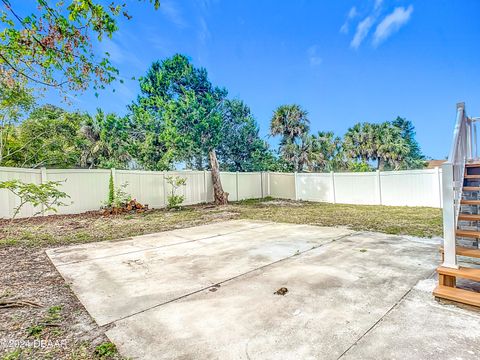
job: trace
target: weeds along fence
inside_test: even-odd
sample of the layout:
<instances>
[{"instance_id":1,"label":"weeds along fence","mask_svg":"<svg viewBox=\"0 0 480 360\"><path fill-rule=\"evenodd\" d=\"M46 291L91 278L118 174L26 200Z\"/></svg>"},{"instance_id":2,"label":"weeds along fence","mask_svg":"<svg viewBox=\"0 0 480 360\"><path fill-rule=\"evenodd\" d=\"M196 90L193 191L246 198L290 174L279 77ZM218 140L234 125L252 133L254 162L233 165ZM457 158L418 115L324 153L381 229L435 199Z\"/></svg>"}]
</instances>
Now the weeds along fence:
<instances>
[{"instance_id":1,"label":"weeds along fence","mask_svg":"<svg viewBox=\"0 0 480 360\"><path fill-rule=\"evenodd\" d=\"M441 185L441 169L401 171L360 173L325 173L221 172L222 187L229 193L229 201L268 197L296 200L351 204L442 207ZM167 176L180 176L187 179L187 185L179 189L178 193L185 196L184 204L189 205L213 201L213 189L210 171L171 171L167 172L99 169L31 169L0 167L0 181L15 179L38 184L48 181L62 181L61 189L71 197L66 200L69 206L59 208L59 214L72 214L99 209L107 199L110 173L112 171L115 187L127 183L126 191L143 204L147 204L152 208L160 208L165 206L170 188L166 181ZM19 202L17 197L5 190L0 190L0 218L10 218ZM27 217L39 211L26 204L18 217Z\"/></svg>"}]
</instances>

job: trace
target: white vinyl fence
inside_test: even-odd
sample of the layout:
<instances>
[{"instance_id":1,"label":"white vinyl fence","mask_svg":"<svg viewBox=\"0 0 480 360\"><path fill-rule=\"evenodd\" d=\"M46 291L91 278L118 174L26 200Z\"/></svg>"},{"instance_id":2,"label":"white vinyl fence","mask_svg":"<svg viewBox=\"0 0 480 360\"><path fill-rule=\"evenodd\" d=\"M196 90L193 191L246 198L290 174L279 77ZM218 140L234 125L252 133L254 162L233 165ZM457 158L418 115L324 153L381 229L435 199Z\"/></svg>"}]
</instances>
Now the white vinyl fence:
<instances>
[{"instance_id":1,"label":"white vinyl fence","mask_svg":"<svg viewBox=\"0 0 480 360\"><path fill-rule=\"evenodd\" d=\"M229 200L233 201L270 196L275 198L349 204L371 204L386 205L442 207L441 190L441 171L437 168L430 170L420 170L364 173L286 173L263 172L247 173L221 172L222 187L229 193ZM62 182L61 189L71 197L66 200L69 206L59 208L59 214L72 214L99 209L107 199L110 170L66 169L29 169L0 167L0 181L15 179L38 184L51 180ZM185 195L185 205L213 202L213 192L211 174L207 171L176 171L166 172L119 170L112 169L115 186L127 183L126 191L143 204L147 204L152 208L160 208L165 206L170 187L166 184L166 177L173 175L181 176L187 178L187 185L179 189L179 193ZM0 190L0 218L10 218L19 202L17 197L5 190ZM28 217L40 210L26 205L18 217Z\"/></svg>"}]
</instances>

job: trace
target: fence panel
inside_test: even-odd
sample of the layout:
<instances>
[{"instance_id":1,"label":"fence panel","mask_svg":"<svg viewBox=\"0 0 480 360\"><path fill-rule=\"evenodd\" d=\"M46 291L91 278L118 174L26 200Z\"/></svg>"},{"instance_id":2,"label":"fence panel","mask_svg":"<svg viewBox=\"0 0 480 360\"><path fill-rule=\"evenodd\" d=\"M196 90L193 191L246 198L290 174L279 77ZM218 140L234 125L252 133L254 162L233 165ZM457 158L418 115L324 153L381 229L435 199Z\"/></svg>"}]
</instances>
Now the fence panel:
<instances>
[{"instance_id":1,"label":"fence panel","mask_svg":"<svg viewBox=\"0 0 480 360\"><path fill-rule=\"evenodd\" d=\"M183 204L188 205L196 204L204 202L206 197L204 183L204 171L176 171L174 172L166 172L164 176L177 176L181 177L186 178L186 186L179 188L177 192L178 195L183 195L185 199ZM167 197L171 190L171 186L167 184Z\"/></svg>"},{"instance_id":2,"label":"fence panel","mask_svg":"<svg viewBox=\"0 0 480 360\"><path fill-rule=\"evenodd\" d=\"M71 205L64 207L59 207L58 213L63 214L70 214L81 213L87 211L99 209L108 198L108 194L110 170L68 169L46 169L47 180L52 181L62 181L60 189L68 194L71 198L63 201Z\"/></svg>"},{"instance_id":3,"label":"fence panel","mask_svg":"<svg viewBox=\"0 0 480 360\"><path fill-rule=\"evenodd\" d=\"M145 171L115 170L115 186L117 187L127 183L126 192L142 204L148 204L150 208L157 208L165 206L165 198L164 185L163 172Z\"/></svg>"},{"instance_id":4,"label":"fence panel","mask_svg":"<svg viewBox=\"0 0 480 360\"><path fill-rule=\"evenodd\" d=\"M17 179L24 182L39 184L41 183L41 169L24 169L18 168L0 167L0 182ZM20 203L19 198L6 190L0 190L0 218L9 218L13 216L14 210ZM35 208L27 204L25 205L17 216L20 217L27 217L32 215L41 210L40 208Z\"/></svg>"},{"instance_id":5,"label":"fence panel","mask_svg":"<svg viewBox=\"0 0 480 360\"><path fill-rule=\"evenodd\" d=\"M305 174L300 172L297 176L297 196L299 200L315 201L324 202L334 202L334 196L333 179L331 173L311 173Z\"/></svg>"},{"instance_id":6,"label":"fence panel","mask_svg":"<svg viewBox=\"0 0 480 360\"><path fill-rule=\"evenodd\" d=\"M223 187L229 194L229 200L234 201L244 199L271 196L276 198L356 204L377 204L401 206L423 206L442 207L441 188L441 171L437 169L427 170L397 171L365 173L301 173L297 174L287 173L238 173L220 172ZM59 214L70 214L99 209L108 197L110 170L64 169L29 169L0 167L0 181L14 179L37 184L47 180L62 181L61 190L70 195L69 206L59 208ZM126 190L131 196L153 208L165 207L167 194L170 189L166 185L165 176L175 175L187 178L187 185L179 189L178 193L184 195L186 205L213 201L213 189L210 171L179 171L167 172L114 170L115 187L128 182ZM19 202L18 198L5 190L0 190L0 218L10 218ZM40 210L26 205L18 217L30 216Z\"/></svg>"},{"instance_id":7,"label":"fence panel","mask_svg":"<svg viewBox=\"0 0 480 360\"><path fill-rule=\"evenodd\" d=\"M270 173L270 196L275 198L290 199L295 199L295 178L294 174L288 173Z\"/></svg>"},{"instance_id":8,"label":"fence panel","mask_svg":"<svg viewBox=\"0 0 480 360\"><path fill-rule=\"evenodd\" d=\"M250 173L238 173L238 182L239 200L250 199L254 199L261 198L263 194L262 189L263 184L262 183L262 173L258 172L252 172Z\"/></svg>"},{"instance_id":9,"label":"fence panel","mask_svg":"<svg viewBox=\"0 0 480 360\"><path fill-rule=\"evenodd\" d=\"M369 172L369 173L334 173L335 198L337 203L354 204L379 204L379 195L377 181L377 174Z\"/></svg>"},{"instance_id":10,"label":"fence panel","mask_svg":"<svg viewBox=\"0 0 480 360\"><path fill-rule=\"evenodd\" d=\"M419 170L380 172L381 184L381 190L382 204L386 205L407 206L418 206L441 207L441 178L440 173L435 169L430 170Z\"/></svg>"},{"instance_id":11,"label":"fence panel","mask_svg":"<svg viewBox=\"0 0 480 360\"><path fill-rule=\"evenodd\" d=\"M225 172L221 172L220 174L223 190L229 193L228 199L231 201L236 201L238 200L237 193L237 177L236 173Z\"/></svg>"}]
</instances>

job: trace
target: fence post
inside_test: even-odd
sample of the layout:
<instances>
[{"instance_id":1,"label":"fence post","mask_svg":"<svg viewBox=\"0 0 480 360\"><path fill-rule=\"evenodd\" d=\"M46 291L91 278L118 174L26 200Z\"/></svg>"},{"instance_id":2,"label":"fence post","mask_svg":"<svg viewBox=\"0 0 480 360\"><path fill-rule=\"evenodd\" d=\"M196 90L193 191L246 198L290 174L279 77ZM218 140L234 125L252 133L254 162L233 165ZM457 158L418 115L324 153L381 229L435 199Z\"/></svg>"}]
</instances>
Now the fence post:
<instances>
[{"instance_id":1,"label":"fence post","mask_svg":"<svg viewBox=\"0 0 480 360\"><path fill-rule=\"evenodd\" d=\"M378 193L377 198L378 205L382 205L381 185L381 181L380 170L376 170L376 175L377 195Z\"/></svg>"},{"instance_id":2,"label":"fence post","mask_svg":"<svg viewBox=\"0 0 480 360\"><path fill-rule=\"evenodd\" d=\"M267 174L267 196L271 196L271 189L270 180L271 174L270 176L270 171L268 171Z\"/></svg>"},{"instance_id":3,"label":"fence post","mask_svg":"<svg viewBox=\"0 0 480 360\"><path fill-rule=\"evenodd\" d=\"M236 201L239 201L239 173L240 172L236 171Z\"/></svg>"},{"instance_id":4,"label":"fence post","mask_svg":"<svg viewBox=\"0 0 480 360\"><path fill-rule=\"evenodd\" d=\"M294 194L296 202L298 200L298 196L297 181L297 173L295 170L294 175Z\"/></svg>"},{"instance_id":5,"label":"fence post","mask_svg":"<svg viewBox=\"0 0 480 360\"><path fill-rule=\"evenodd\" d=\"M260 179L261 193L261 197L263 200L264 196L263 181L263 176L264 174L261 170L260 175Z\"/></svg>"},{"instance_id":6,"label":"fence post","mask_svg":"<svg viewBox=\"0 0 480 360\"><path fill-rule=\"evenodd\" d=\"M41 167L40 170L40 184L44 184L48 181L47 178L47 174L46 169L45 167ZM42 203L41 207L41 211L43 217L45 214L45 207Z\"/></svg>"},{"instance_id":7,"label":"fence post","mask_svg":"<svg viewBox=\"0 0 480 360\"><path fill-rule=\"evenodd\" d=\"M204 202L207 203L208 201L208 196L207 179L207 171L205 170L203 170L203 174L204 190Z\"/></svg>"},{"instance_id":8,"label":"fence post","mask_svg":"<svg viewBox=\"0 0 480 360\"><path fill-rule=\"evenodd\" d=\"M331 189L331 200L333 204L337 204L336 203L335 186L334 173L333 171L330 171L330 175Z\"/></svg>"},{"instance_id":9,"label":"fence post","mask_svg":"<svg viewBox=\"0 0 480 360\"><path fill-rule=\"evenodd\" d=\"M167 204L167 186L166 177L166 173L164 170L163 175L163 185L164 201L164 206L168 205Z\"/></svg>"}]
</instances>

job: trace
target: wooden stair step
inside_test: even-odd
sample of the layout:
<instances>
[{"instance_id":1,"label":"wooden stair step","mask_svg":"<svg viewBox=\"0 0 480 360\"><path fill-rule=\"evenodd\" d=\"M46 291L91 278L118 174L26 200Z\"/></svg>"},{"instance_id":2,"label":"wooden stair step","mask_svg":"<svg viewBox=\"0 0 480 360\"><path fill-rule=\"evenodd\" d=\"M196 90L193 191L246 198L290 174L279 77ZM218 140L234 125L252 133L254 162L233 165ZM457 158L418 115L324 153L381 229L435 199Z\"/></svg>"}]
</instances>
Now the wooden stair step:
<instances>
[{"instance_id":1,"label":"wooden stair step","mask_svg":"<svg viewBox=\"0 0 480 360\"><path fill-rule=\"evenodd\" d=\"M476 258L480 258L480 249L470 248L460 246L456 246L456 255L464 256L469 257ZM441 253L445 252L444 251L443 247L441 247L440 250Z\"/></svg>"},{"instance_id":2,"label":"wooden stair step","mask_svg":"<svg viewBox=\"0 0 480 360\"><path fill-rule=\"evenodd\" d=\"M480 186L464 186L463 189L463 191L480 191Z\"/></svg>"},{"instance_id":3,"label":"wooden stair step","mask_svg":"<svg viewBox=\"0 0 480 360\"><path fill-rule=\"evenodd\" d=\"M441 266L437 268L437 270L438 274L442 275L451 276L457 278L457 277L471 280L476 281L480 281L480 269L476 268L463 267L459 267L459 269L448 268L446 267Z\"/></svg>"},{"instance_id":4,"label":"wooden stair step","mask_svg":"<svg viewBox=\"0 0 480 360\"><path fill-rule=\"evenodd\" d=\"M461 199L461 204L468 205L480 205L480 200L473 200Z\"/></svg>"},{"instance_id":5,"label":"wooden stair step","mask_svg":"<svg viewBox=\"0 0 480 360\"><path fill-rule=\"evenodd\" d=\"M480 179L480 175L465 175L464 178L467 179Z\"/></svg>"},{"instance_id":6,"label":"wooden stair step","mask_svg":"<svg viewBox=\"0 0 480 360\"><path fill-rule=\"evenodd\" d=\"M458 218L459 220L470 221L480 221L480 214L464 214L460 213Z\"/></svg>"},{"instance_id":7,"label":"wooden stair step","mask_svg":"<svg viewBox=\"0 0 480 360\"><path fill-rule=\"evenodd\" d=\"M456 230L456 235L462 237L476 238L480 238L480 231L470 230L458 230L460 229Z\"/></svg>"},{"instance_id":8,"label":"wooden stair step","mask_svg":"<svg viewBox=\"0 0 480 360\"><path fill-rule=\"evenodd\" d=\"M475 292L462 289L454 287L450 287L438 285L434 290L433 294L435 297L449 300L467 304L475 306L480 306L480 293Z\"/></svg>"}]
</instances>

